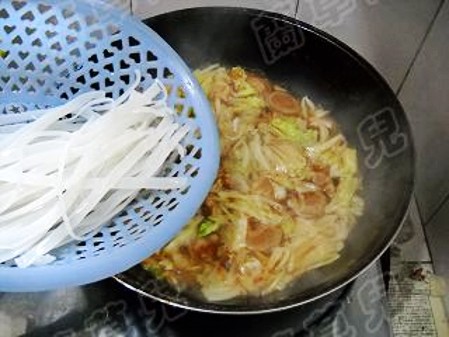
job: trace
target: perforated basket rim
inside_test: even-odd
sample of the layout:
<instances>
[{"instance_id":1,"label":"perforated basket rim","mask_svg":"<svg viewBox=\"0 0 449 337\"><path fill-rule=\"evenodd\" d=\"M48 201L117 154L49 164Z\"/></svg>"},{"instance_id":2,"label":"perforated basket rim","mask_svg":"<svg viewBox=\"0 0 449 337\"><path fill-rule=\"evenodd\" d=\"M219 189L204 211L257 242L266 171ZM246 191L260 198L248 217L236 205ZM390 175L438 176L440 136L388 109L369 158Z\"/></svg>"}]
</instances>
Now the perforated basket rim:
<instances>
[{"instance_id":1,"label":"perforated basket rim","mask_svg":"<svg viewBox=\"0 0 449 337\"><path fill-rule=\"evenodd\" d=\"M201 171L209 173L191 185L188 193L191 197L183 199L182 205L170 212L170 219L177 220L165 226L160 225L153 227L142 236L138 241L134 241L122 247L114 247L110 253L73 261L67 264L53 264L23 268L0 265L0 292L17 292L44 291L64 287L71 287L95 282L115 275L128 269L137 264L171 240L179 231L194 215L208 194L218 172L220 147L216 122L210 105L198 82L182 59L158 34L134 17L126 15L112 8L109 14L112 18L116 18L121 27L132 28L138 33L142 43L152 43L152 49L157 50L158 58L162 58L168 67L181 74L184 81L183 85L188 86L193 93L194 91L195 107L201 115L201 130L207 129L211 137L202 139L202 149L211 156L201 167ZM74 1L42 0L28 0L27 3L44 3L54 6L63 6ZM92 8L90 4L83 1L75 1L75 7L81 14L84 9Z\"/></svg>"}]
</instances>

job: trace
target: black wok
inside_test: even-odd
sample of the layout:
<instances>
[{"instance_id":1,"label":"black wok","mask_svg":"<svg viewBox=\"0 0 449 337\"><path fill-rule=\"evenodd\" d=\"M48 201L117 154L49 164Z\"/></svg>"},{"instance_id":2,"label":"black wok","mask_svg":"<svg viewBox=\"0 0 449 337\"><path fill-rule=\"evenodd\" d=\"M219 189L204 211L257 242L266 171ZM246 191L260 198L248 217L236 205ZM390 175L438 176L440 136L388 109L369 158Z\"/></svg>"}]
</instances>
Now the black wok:
<instances>
[{"instance_id":1,"label":"black wok","mask_svg":"<svg viewBox=\"0 0 449 337\"><path fill-rule=\"evenodd\" d=\"M299 96L306 95L330 110L350 143L357 148L362 179L365 210L349 237L340 259L328 266L309 272L285 290L262 298L251 298L237 299L217 304L208 303L177 293L154 280L138 266L117 276L118 280L141 293L165 302L199 311L229 313L257 313L275 311L305 304L327 295L349 283L369 267L387 248L398 232L407 211L413 189L414 173L414 149L408 121L404 112L394 93L375 69L346 45L316 28L285 16L248 9L214 7L182 10L165 14L150 19L145 22L166 40L181 56L192 69L218 63L228 66L238 65L263 72L273 81L281 84Z\"/></svg>"}]
</instances>

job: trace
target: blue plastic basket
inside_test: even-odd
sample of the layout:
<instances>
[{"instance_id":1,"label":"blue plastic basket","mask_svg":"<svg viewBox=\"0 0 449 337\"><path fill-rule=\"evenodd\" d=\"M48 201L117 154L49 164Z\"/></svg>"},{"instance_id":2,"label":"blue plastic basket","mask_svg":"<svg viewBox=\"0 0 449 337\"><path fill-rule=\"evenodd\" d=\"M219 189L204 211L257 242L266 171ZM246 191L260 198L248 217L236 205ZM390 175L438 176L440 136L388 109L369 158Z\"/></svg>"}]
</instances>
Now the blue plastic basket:
<instances>
[{"instance_id":1,"label":"blue plastic basket","mask_svg":"<svg viewBox=\"0 0 449 337\"><path fill-rule=\"evenodd\" d=\"M181 59L159 36L137 20L97 0L95 7L83 1L64 0L22 1L0 0L0 114L19 114L27 109L54 106L72 98L78 94L95 89L104 90L112 97L116 98L127 88L134 77L135 69L141 70L142 78L141 86L146 89L156 77L170 87L169 104L179 111L179 122L189 124L192 130L183 141L189 150L181 163L173 163L166 169L173 175L188 176L190 188L180 191L143 193L109 223L103 225L100 232L82 242L75 242L51 252L58 259L49 265L19 269L11 262L0 264L0 291L38 291L90 283L119 273L138 263L172 239L194 214L205 198L216 176L219 160L219 145L217 127L210 107L198 83Z\"/></svg>"}]
</instances>

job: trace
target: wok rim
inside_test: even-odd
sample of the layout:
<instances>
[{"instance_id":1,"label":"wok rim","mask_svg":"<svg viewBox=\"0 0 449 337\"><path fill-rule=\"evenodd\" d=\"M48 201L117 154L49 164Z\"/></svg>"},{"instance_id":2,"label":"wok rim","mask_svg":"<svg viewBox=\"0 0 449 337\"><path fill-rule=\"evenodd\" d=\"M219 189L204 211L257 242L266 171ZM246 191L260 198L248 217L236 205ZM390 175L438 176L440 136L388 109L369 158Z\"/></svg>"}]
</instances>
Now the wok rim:
<instances>
[{"instance_id":1,"label":"wok rim","mask_svg":"<svg viewBox=\"0 0 449 337\"><path fill-rule=\"evenodd\" d=\"M179 308L207 314L238 315L251 315L273 313L295 308L317 301L349 285L374 265L392 244L401 230L408 216L413 200L416 177L416 149L414 143L413 131L406 113L396 94L385 79L374 66L369 63L365 58L344 42L314 26L292 17L282 14L259 9L244 7L216 6L202 6L200 7L186 8L163 13L143 20L143 22L151 27L151 21L160 17L177 13L201 10L222 11L232 11L245 14L250 18L260 17L282 21L314 34L332 44L344 52L356 62L374 79L389 92L392 99L400 110L404 118L404 124L408 134L410 163L409 172L410 178L407 184L402 187L408 197L404 198L402 209L398 214L402 214L391 237L375 255L373 259L362 267L354 268L356 271L349 272L335 285L331 285L321 293L312 295L303 300L298 300L297 296L271 303L265 307L258 305L251 309L251 305L224 305L217 302L199 302L203 306L199 306L196 302L187 304L164 298L140 289L141 285L137 282L132 283L121 275L125 275L129 271L113 276L116 281L131 290L145 297Z\"/></svg>"}]
</instances>

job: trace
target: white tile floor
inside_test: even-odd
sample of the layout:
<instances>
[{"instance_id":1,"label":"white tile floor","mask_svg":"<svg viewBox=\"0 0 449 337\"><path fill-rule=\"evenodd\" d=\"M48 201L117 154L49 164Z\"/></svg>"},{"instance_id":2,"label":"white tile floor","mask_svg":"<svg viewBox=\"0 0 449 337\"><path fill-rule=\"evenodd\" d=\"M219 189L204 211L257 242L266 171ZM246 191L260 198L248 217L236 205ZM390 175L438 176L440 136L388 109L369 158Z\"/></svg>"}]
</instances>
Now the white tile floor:
<instances>
[{"instance_id":1,"label":"white tile floor","mask_svg":"<svg viewBox=\"0 0 449 337\"><path fill-rule=\"evenodd\" d=\"M330 3L331 1L300 0L297 18L317 26L346 43L367 59L385 78L394 90L398 88L406 73L436 11L440 0L393 0L371 1L366 0L348 1L333 1L339 3L351 3L355 5L346 9L322 10L319 3Z\"/></svg>"},{"instance_id":2,"label":"white tile floor","mask_svg":"<svg viewBox=\"0 0 449 337\"><path fill-rule=\"evenodd\" d=\"M139 17L144 18L171 11L186 8L204 6L230 6L254 8L283 13L290 16L294 16L296 11L297 0L278 0L274 1L270 0L187 0L131 0L133 13Z\"/></svg>"},{"instance_id":3,"label":"white tile floor","mask_svg":"<svg viewBox=\"0 0 449 337\"><path fill-rule=\"evenodd\" d=\"M449 165L448 147L449 141L449 51L449 2L446 1L439 14L408 77L400 94L400 99L410 118L417 150L417 184L416 189L419 207L424 220L426 224L432 214L449 191L448 169Z\"/></svg>"}]
</instances>

